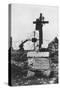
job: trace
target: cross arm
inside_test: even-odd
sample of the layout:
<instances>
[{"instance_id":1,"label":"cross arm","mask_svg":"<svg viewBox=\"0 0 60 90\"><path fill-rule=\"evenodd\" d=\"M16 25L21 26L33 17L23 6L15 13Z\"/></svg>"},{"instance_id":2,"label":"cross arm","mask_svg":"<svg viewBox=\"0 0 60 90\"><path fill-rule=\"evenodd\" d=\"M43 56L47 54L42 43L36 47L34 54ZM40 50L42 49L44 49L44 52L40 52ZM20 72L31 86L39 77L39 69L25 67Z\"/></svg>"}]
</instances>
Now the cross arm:
<instances>
[{"instance_id":1,"label":"cross arm","mask_svg":"<svg viewBox=\"0 0 60 90\"><path fill-rule=\"evenodd\" d=\"M34 21L33 24L40 24L43 23L41 24L49 23L49 21L40 21L38 22Z\"/></svg>"}]
</instances>

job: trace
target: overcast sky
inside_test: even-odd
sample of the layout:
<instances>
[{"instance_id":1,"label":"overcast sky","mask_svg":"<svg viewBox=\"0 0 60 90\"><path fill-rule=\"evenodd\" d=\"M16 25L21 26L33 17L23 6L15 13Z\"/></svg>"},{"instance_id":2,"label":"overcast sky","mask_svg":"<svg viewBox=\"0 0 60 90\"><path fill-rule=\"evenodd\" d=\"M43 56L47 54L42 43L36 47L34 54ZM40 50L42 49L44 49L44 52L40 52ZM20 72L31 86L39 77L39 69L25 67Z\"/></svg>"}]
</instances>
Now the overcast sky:
<instances>
[{"instance_id":1,"label":"overcast sky","mask_svg":"<svg viewBox=\"0 0 60 90\"><path fill-rule=\"evenodd\" d=\"M44 25L43 28L43 33L44 45L48 45L49 42L54 39L55 35L56 37L58 33L58 7L44 6L31 5L27 5L13 4L11 8L11 13L12 11L11 16L12 16L11 21L11 33L13 40L13 46L14 48L18 48L18 46L21 40L25 40L27 37L27 36L31 35L29 36L34 35L32 33L35 29L35 25L33 25L33 21L34 21L38 18L39 18L41 12L45 18L45 20L49 21L49 24ZM45 41L46 40L48 41Z\"/></svg>"}]
</instances>

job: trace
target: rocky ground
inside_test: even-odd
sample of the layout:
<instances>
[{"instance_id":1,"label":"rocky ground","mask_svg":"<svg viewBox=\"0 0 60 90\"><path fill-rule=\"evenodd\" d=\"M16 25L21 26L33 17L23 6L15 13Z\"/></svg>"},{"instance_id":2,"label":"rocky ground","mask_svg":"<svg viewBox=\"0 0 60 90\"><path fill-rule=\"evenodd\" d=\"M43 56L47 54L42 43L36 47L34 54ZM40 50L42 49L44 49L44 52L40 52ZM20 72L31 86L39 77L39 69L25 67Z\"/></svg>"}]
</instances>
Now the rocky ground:
<instances>
[{"instance_id":1,"label":"rocky ground","mask_svg":"<svg viewBox=\"0 0 60 90\"><path fill-rule=\"evenodd\" d=\"M43 73L42 72L33 72L29 70L26 66L28 65L26 63L20 62L19 63L14 61L13 59L11 63L11 83L12 83L12 86L18 86L18 85L37 85L38 84L39 85L39 84L54 84L55 83L55 84L58 83L58 65L53 63L51 64L51 67L52 69L48 77L47 75L43 74L46 73L43 71ZM26 65L24 66L24 65ZM24 67L25 67L25 68ZM48 73L48 72L47 73Z\"/></svg>"}]
</instances>

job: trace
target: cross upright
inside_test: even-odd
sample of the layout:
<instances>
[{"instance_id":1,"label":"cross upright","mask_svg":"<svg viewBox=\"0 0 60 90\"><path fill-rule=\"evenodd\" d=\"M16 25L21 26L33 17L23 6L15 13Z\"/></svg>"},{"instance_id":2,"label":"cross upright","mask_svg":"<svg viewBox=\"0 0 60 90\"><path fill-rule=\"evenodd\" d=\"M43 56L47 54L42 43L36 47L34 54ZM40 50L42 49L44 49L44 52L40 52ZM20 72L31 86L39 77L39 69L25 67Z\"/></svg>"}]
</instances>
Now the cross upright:
<instances>
[{"instance_id":1,"label":"cross upright","mask_svg":"<svg viewBox=\"0 0 60 90\"><path fill-rule=\"evenodd\" d=\"M37 19L35 20L37 21L33 21L33 24L36 24L36 30L40 31L39 32L39 52L41 48L41 46L43 43L43 31L42 30L43 24L45 24L50 23L48 21L44 21L44 16L43 18L42 13L40 13L40 17Z\"/></svg>"}]
</instances>

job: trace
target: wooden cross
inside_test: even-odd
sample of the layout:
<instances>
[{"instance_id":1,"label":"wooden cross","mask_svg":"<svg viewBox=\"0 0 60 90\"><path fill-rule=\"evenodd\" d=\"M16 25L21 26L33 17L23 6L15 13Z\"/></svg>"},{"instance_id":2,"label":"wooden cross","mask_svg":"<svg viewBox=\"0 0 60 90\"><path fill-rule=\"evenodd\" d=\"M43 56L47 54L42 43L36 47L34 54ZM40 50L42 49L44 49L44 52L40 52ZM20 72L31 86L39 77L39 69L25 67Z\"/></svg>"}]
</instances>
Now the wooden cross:
<instances>
[{"instance_id":1,"label":"wooden cross","mask_svg":"<svg viewBox=\"0 0 60 90\"><path fill-rule=\"evenodd\" d=\"M40 31L39 32L39 51L41 48L42 43L43 45L43 31L42 30L43 24L45 24L50 23L48 21L44 21L44 16L43 18L42 13L40 13L40 15L39 19L35 19L37 20L32 23L35 24L36 24L36 30Z\"/></svg>"}]
</instances>

